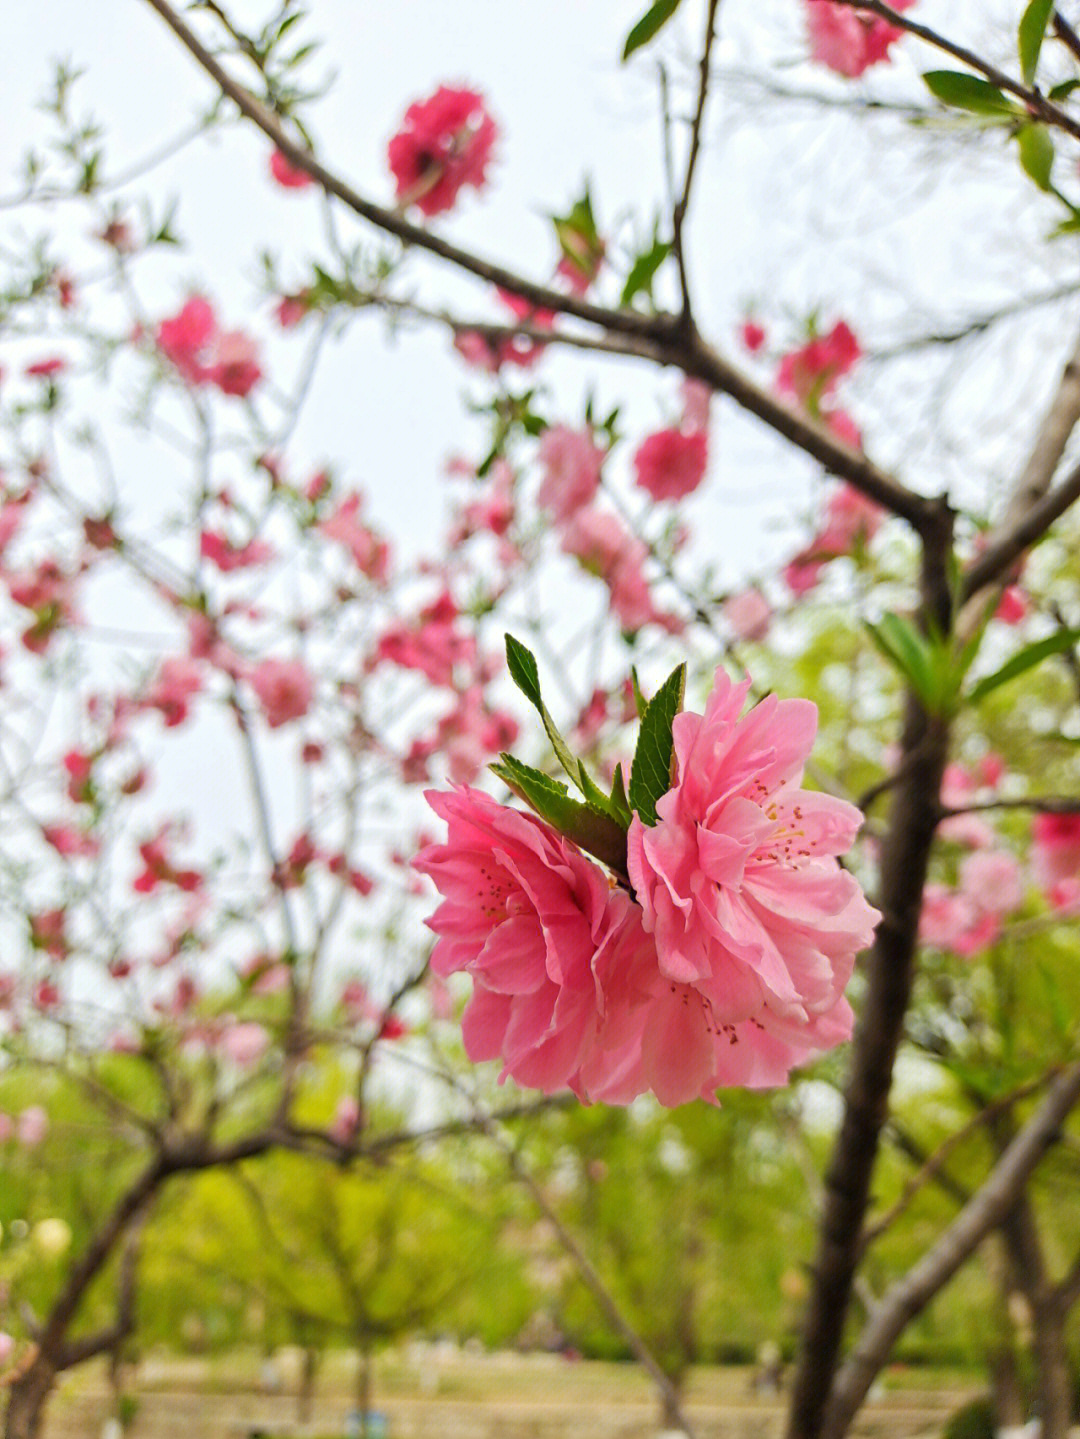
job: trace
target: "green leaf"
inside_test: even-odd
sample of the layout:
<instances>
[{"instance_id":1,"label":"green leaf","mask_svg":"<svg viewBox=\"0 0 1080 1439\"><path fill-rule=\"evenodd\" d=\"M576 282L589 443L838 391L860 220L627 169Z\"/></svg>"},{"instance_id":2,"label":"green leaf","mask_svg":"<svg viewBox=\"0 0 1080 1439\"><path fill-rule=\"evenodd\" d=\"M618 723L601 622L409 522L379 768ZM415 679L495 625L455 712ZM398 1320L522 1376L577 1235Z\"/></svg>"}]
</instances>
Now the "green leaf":
<instances>
[{"instance_id":1,"label":"green leaf","mask_svg":"<svg viewBox=\"0 0 1080 1439\"><path fill-rule=\"evenodd\" d=\"M499 762L489 765L490 770L540 816L566 837L621 876L626 876L626 834L624 828L608 815L572 797L563 783L519 761L509 753L502 753Z\"/></svg>"},{"instance_id":2,"label":"green leaf","mask_svg":"<svg viewBox=\"0 0 1080 1439\"><path fill-rule=\"evenodd\" d=\"M1075 77L1053 86L1048 93L1048 98L1055 103L1067 99L1080 85L1080 78Z\"/></svg>"},{"instance_id":3,"label":"green leaf","mask_svg":"<svg viewBox=\"0 0 1080 1439\"><path fill-rule=\"evenodd\" d=\"M671 243L659 240L657 227L650 248L637 255L631 266L620 297L620 307L629 306L637 295L644 293L651 298L653 282L660 267L671 252Z\"/></svg>"},{"instance_id":4,"label":"green leaf","mask_svg":"<svg viewBox=\"0 0 1080 1439\"><path fill-rule=\"evenodd\" d=\"M657 822L656 803L671 787L671 767L673 751L672 727L675 716L681 708L685 691L686 667L685 663L676 668L654 696L643 717L632 764L628 798L631 806L645 824L652 826Z\"/></svg>"},{"instance_id":5,"label":"green leaf","mask_svg":"<svg viewBox=\"0 0 1080 1439\"><path fill-rule=\"evenodd\" d=\"M656 0L632 28L627 37L624 47L622 58L624 62L638 49L646 45L675 14L680 4L680 0Z\"/></svg>"},{"instance_id":6,"label":"green leaf","mask_svg":"<svg viewBox=\"0 0 1080 1439\"><path fill-rule=\"evenodd\" d=\"M631 676L632 690L639 721L643 719L648 706L648 701L641 689L636 667L631 667Z\"/></svg>"},{"instance_id":7,"label":"green leaf","mask_svg":"<svg viewBox=\"0 0 1080 1439\"><path fill-rule=\"evenodd\" d=\"M541 695L538 669L535 657L529 649L507 633L505 637L507 662L511 677L517 686L538 712L559 762L571 779L580 787L582 768L577 758L573 755L543 702Z\"/></svg>"},{"instance_id":8,"label":"green leaf","mask_svg":"<svg viewBox=\"0 0 1080 1439\"><path fill-rule=\"evenodd\" d=\"M979 681L972 689L968 697L972 703L977 703L1000 686L1018 677L1051 656L1074 648L1080 641L1080 629L1063 629L1021 650L995 672Z\"/></svg>"},{"instance_id":9,"label":"green leaf","mask_svg":"<svg viewBox=\"0 0 1080 1439\"><path fill-rule=\"evenodd\" d=\"M865 627L877 648L910 684L929 711L934 714L941 708L941 690L940 679L930 645L914 626L897 615L891 613L885 615L878 625L865 621Z\"/></svg>"},{"instance_id":10,"label":"green leaf","mask_svg":"<svg viewBox=\"0 0 1080 1439\"><path fill-rule=\"evenodd\" d=\"M624 780L622 764L618 763L615 767L610 798L610 803L616 819L624 828L628 828L632 818L632 811L627 797Z\"/></svg>"},{"instance_id":11,"label":"green leaf","mask_svg":"<svg viewBox=\"0 0 1080 1439\"><path fill-rule=\"evenodd\" d=\"M1053 13L1055 0L1030 0L1020 21L1018 33L1018 51L1024 80L1029 86L1033 83L1045 34Z\"/></svg>"},{"instance_id":12,"label":"green leaf","mask_svg":"<svg viewBox=\"0 0 1080 1439\"><path fill-rule=\"evenodd\" d=\"M993 116L1013 116L1027 114L1023 109L992 84L968 73L939 70L924 73L922 78L934 96L945 104L979 114Z\"/></svg>"},{"instance_id":13,"label":"green leaf","mask_svg":"<svg viewBox=\"0 0 1080 1439\"><path fill-rule=\"evenodd\" d=\"M1053 141L1047 127L1038 123L1021 126L1016 135L1020 161L1024 170L1040 189L1048 191L1052 190L1051 175L1055 154Z\"/></svg>"}]
</instances>

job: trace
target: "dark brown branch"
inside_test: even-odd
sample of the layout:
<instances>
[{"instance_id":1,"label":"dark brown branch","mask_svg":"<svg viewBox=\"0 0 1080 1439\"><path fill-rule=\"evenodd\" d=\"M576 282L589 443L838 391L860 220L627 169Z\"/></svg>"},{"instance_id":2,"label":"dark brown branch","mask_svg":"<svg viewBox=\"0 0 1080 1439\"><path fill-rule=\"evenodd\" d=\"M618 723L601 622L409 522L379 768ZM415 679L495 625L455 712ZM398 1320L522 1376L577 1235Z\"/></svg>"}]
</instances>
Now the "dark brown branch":
<instances>
[{"instance_id":1,"label":"dark brown branch","mask_svg":"<svg viewBox=\"0 0 1080 1439\"><path fill-rule=\"evenodd\" d=\"M1031 796L1011 799L1002 798L973 803L960 807L942 807L941 814L942 819L965 814L1002 810L1027 810L1043 813L1070 814L1080 813L1080 798L1049 797Z\"/></svg>"},{"instance_id":2,"label":"dark brown branch","mask_svg":"<svg viewBox=\"0 0 1080 1439\"><path fill-rule=\"evenodd\" d=\"M861 1237L870 1199L870 1183L886 1118L894 1065L914 982L919 916L939 810L938 798L948 751L948 721L927 714L913 693L907 695L900 764L906 768L905 780L895 788L889 826L882 845L879 905L883 915L866 961L866 992L853 1043L843 1119L826 1179L826 1196L812 1289L792 1395L787 1439L817 1439L823 1432L861 1249ZM952 533L951 514L941 507L937 532L924 547L922 621L936 623L945 635L951 630L947 579Z\"/></svg>"},{"instance_id":3,"label":"dark brown branch","mask_svg":"<svg viewBox=\"0 0 1080 1439\"><path fill-rule=\"evenodd\" d=\"M668 314L648 315L602 307L536 283L446 241L434 233L406 221L399 213L373 204L325 167L289 135L276 115L228 73L166 0L146 0L227 96L287 157L361 218L408 244L433 254L464 271L521 296L540 309L548 309L599 327L604 336L598 343L555 334L546 337L549 343L576 344L586 348L629 354L679 368L725 394L856 489L910 523L921 535L933 528L936 503L913 492L862 455L839 442L828 430L753 382L711 348L682 317Z\"/></svg>"},{"instance_id":4,"label":"dark brown branch","mask_svg":"<svg viewBox=\"0 0 1080 1439\"><path fill-rule=\"evenodd\" d=\"M1056 1071L1051 1071L997 1098L944 1140L932 1154L918 1157L919 1168L908 1180L896 1202L864 1231L862 1243L864 1251L890 1228L913 1201L917 1194L930 1182L944 1181L943 1185L953 1197L965 1203L971 1196L950 1181L944 1171L944 1166L958 1147L976 1131L997 1119L1011 1107L1045 1087Z\"/></svg>"},{"instance_id":5,"label":"dark brown branch","mask_svg":"<svg viewBox=\"0 0 1080 1439\"><path fill-rule=\"evenodd\" d=\"M1031 506L1027 513L990 544L972 564L965 574L961 594L965 601L1006 574L1027 549L1044 537L1053 524L1080 499L1080 464L1056 486Z\"/></svg>"},{"instance_id":6,"label":"dark brown branch","mask_svg":"<svg viewBox=\"0 0 1080 1439\"><path fill-rule=\"evenodd\" d=\"M166 0L146 0L241 113L258 127L289 160L360 217L410 246L428 251L465 272L523 297L536 307L570 315L608 329L629 334L654 334L672 326L675 317L646 315L629 310L614 311L536 283L515 272L450 243L433 232L407 221L400 212L374 204L329 170L285 128L281 120L260 99L232 77Z\"/></svg>"},{"instance_id":7,"label":"dark brown branch","mask_svg":"<svg viewBox=\"0 0 1080 1439\"><path fill-rule=\"evenodd\" d=\"M1018 1132L983 1185L926 1254L880 1301L850 1356L838 1374L824 1431L832 1439L845 1433L898 1336L995 1228L1000 1226L1047 1149L1056 1141L1059 1129L1080 1098L1080 1063L1075 1063L1058 1075L1041 1107Z\"/></svg>"},{"instance_id":8,"label":"dark brown branch","mask_svg":"<svg viewBox=\"0 0 1080 1439\"><path fill-rule=\"evenodd\" d=\"M1042 93L1019 82L969 49L950 40L939 32L893 9L879 0L836 0L841 6L875 15L931 45L971 68L1002 90L1020 100L1034 117L1080 139L1080 122L1045 97Z\"/></svg>"},{"instance_id":9,"label":"dark brown branch","mask_svg":"<svg viewBox=\"0 0 1080 1439\"><path fill-rule=\"evenodd\" d=\"M1060 40L1076 59L1080 60L1080 37L1073 28L1064 18L1059 11L1055 10L1052 21L1052 27L1055 37Z\"/></svg>"}]
</instances>

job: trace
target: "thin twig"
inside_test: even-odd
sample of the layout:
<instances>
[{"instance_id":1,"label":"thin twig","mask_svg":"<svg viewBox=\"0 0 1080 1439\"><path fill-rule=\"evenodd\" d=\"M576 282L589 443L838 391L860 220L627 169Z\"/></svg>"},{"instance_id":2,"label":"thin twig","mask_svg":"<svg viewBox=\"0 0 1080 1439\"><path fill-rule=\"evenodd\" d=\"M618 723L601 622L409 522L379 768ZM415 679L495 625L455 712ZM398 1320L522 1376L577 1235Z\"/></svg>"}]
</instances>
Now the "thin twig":
<instances>
[{"instance_id":1,"label":"thin twig","mask_svg":"<svg viewBox=\"0 0 1080 1439\"><path fill-rule=\"evenodd\" d=\"M716 24L720 0L709 0L704 44L700 62L697 101L692 123L685 175L681 195L674 209L672 220L673 237L672 246L679 273L682 296L682 316L689 322L692 312L687 267L683 242L683 233L701 141L703 121L709 87L711 57L716 31Z\"/></svg>"}]
</instances>

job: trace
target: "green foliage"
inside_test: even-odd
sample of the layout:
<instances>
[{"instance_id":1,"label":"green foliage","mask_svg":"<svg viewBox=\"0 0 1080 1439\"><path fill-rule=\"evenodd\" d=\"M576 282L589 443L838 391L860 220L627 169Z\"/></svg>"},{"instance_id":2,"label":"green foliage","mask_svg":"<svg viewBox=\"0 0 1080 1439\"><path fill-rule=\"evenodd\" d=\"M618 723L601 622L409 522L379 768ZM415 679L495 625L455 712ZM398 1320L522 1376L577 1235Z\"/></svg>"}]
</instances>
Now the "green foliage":
<instances>
[{"instance_id":1,"label":"green foliage","mask_svg":"<svg viewBox=\"0 0 1080 1439\"><path fill-rule=\"evenodd\" d=\"M1036 124L1027 124L1020 127L1016 136L1021 167L1042 191L1052 192L1053 186L1051 177L1055 154L1054 143L1047 126Z\"/></svg>"},{"instance_id":2,"label":"green foliage","mask_svg":"<svg viewBox=\"0 0 1080 1439\"><path fill-rule=\"evenodd\" d=\"M989 1398L977 1398L958 1409L948 1418L941 1439L993 1439L997 1431L993 1407Z\"/></svg>"},{"instance_id":3,"label":"green foliage","mask_svg":"<svg viewBox=\"0 0 1080 1439\"><path fill-rule=\"evenodd\" d=\"M632 763L629 791L629 803L646 825L655 825L657 821L656 803L670 788L672 783L673 737L672 729L675 716L682 707L685 691L687 668L685 663L676 667L648 704L642 717L639 735Z\"/></svg>"},{"instance_id":4,"label":"green foliage","mask_svg":"<svg viewBox=\"0 0 1080 1439\"><path fill-rule=\"evenodd\" d=\"M677 12L681 0L656 0L632 28L626 39L622 57L624 62L637 50L651 41L660 30Z\"/></svg>"},{"instance_id":5,"label":"green foliage","mask_svg":"<svg viewBox=\"0 0 1080 1439\"><path fill-rule=\"evenodd\" d=\"M1054 0L1030 0L1021 19L1018 30L1018 50L1023 77L1026 84L1031 85L1034 80L1042 46L1054 9Z\"/></svg>"},{"instance_id":6,"label":"green foliage","mask_svg":"<svg viewBox=\"0 0 1080 1439\"><path fill-rule=\"evenodd\" d=\"M995 120L1012 119L1026 114L1022 107L989 82L965 72L938 70L924 73L922 78L933 95L944 104Z\"/></svg>"}]
</instances>

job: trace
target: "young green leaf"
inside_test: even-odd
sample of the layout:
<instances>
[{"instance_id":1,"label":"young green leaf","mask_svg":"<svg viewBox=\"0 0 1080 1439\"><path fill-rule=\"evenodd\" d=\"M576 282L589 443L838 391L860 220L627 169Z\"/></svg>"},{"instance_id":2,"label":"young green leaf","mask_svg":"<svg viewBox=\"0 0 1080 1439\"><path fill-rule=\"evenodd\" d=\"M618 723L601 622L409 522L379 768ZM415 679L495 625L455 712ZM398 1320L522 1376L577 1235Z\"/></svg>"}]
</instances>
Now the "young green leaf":
<instances>
[{"instance_id":1,"label":"young green leaf","mask_svg":"<svg viewBox=\"0 0 1080 1439\"><path fill-rule=\"evenodd\" d=\"M538 712L559 763L592 808L619 823L619 818L615 804L596 784L589 775L584 765L571 751L542 700L537 662L532 652L507 632L505 636L507 663L511 677L516 685Z\"/></svg>"},{"instance_id":2,"label":"young green leaf","mask_svg":"<svg viewBox=\"0 0 1080 1439\"><path fill-rule=\"evenodd\" d=\"M621 876L626 877L626 830L608 815L573 798L563 783L519 761L509 753L502 753L499 762L489 765L491 771L553 828Z\"/></svg>"},{"instance_id":3,"label":"young green leaf","mask_svg":"<svg viewBox=\"0 0 1080 1439\"><path fill-rule=\"evenodd\" d=\"M1055 103L1065 100L1080 86L1080 78L1073 77L1052 87L1048 93L1048 98Z\"/></svg>"},{"instance_id":4,"label":"young green leaf","mask_svg":"<svg viewBox=\"0 0 1080 1439\"><path fill-rule=\"evenodd\" d=\"M680 0L657 0L636 23L628 34L624 47L622 58L624 62L638 49L646 45L675 14L680 4Z\"/></svg>"},{"instance_id":5,"label":"young green leaf","mask_svg":"<svg viewBox=\"0 0 1080 1439\"><path fill-rule=\"evenodd\" d=\"M627 307L638 294L645 294L651 298L654 277L672 250L670 242L660 240L656 230L653 240L649 248L636 256L631 266L620 297L620 307Z\"/></svg>"},{"instance_id":6,"label":"young green leaf","mask_svg":"<svg viewBox=\"0 0 1080 1439\"><path fill-rule=\"evenodd\" d=\"M641 689L636 667L631 667L631 680L633 696L639 721L643 719L648 706L648 701Z\"/></svg>"},{"instance_id":7,"label":"young green leaf","mask_svg":"<svg viewBox=\"0 0 1080 1439\"><path fill-rule=\"evenodd\" d=\"M1045 34L1053 13L1055 0L1030 0L1020 21L1018 32L1018 50L1024 82L1029 85L1033 83Z\"/></svg>"},{"instance_id":8,"label":"young green leaf","mask_svg":"<svg viewBox=\"0 0 1080 1439\"><path fill-rule=\"evenodd\" d=\"M644 823L651 826L657 823L656 803L671 787L671 767L673 751L672 725L675 717L681 708L685 691L686 665L682 664L676 668L654 696L643 717L632 763L628 797L630 805Z\"/></svg>"},{"instance_id":9,"label":"young green leaf","mask_svg":"<svg viewBox=\"0 0 1080 1439\"><path fill-rule=\"evenodd\" d=\"M878 649L909 683L930 712L936 712L940 707L941 699L939 677L929 643L911 624L895 614L885 614L879 625L865 621L866 629Z\"/></svg>"},{"instance_id":10,"label":"young green leaf","mask_svg":"<svg viewBox=\"0 0 1080 1439\"><path fill-rule=\"evenodd\" d=\"M975 684L967 697L973 703L977 703L1000 686L1018 677L1051 656L1075 648L1080 641L1080 629L1063 629L1022 649L996 671Z\"/></svg>"},{"instance_id":11,"label":"young green leaf","mask_svg":"<svg viewBox=\"0 0 1080 1439\"><path fill-rule=\"evenodd\" d=\"M570 750L543 702L540 687L538 668L535 657L529 649L507 633L505 637L507 664L512 680L538 712L560 764L576 785L580 786L581 764Z\"/></svg>"},{"instance_id":12,"label":"young green leaf","mask_svg":"<svg viewBox=\"0 0 1080 1439\"><path fill-rule=\"evenodd\" d=\"M1046 126L1035 124L1021 126L1016 135L1021 166L1040 189L1047 191L1052 190L1051 175L1055 154L1053 141Z\"/></svg>"},{"instance_id":13,"label":"young green leaf","mask_svg":"<svg viewBox=\"0 0 1080 1439\"><path fill-rule=\"evenodd\" d=\"M992 116L1017 116L1027 113L1017 103L1011 100L998 88L986 81L967 73L939 70L924 73L922 78L933 95L945 104L977 114Z\"/></svg>"},{"instance_id":14,"label":"young green leaf","mask_svg":"<svg viewBox=\"0 0 1080 1439\"><path fill-rule=\"evenodd\" d=\"M628 828L632 818L632 812L626 793L622 764L618 763L615 767L610 798L610 802L615 818L624 828Z\"/></svg>"}]
</instances>

